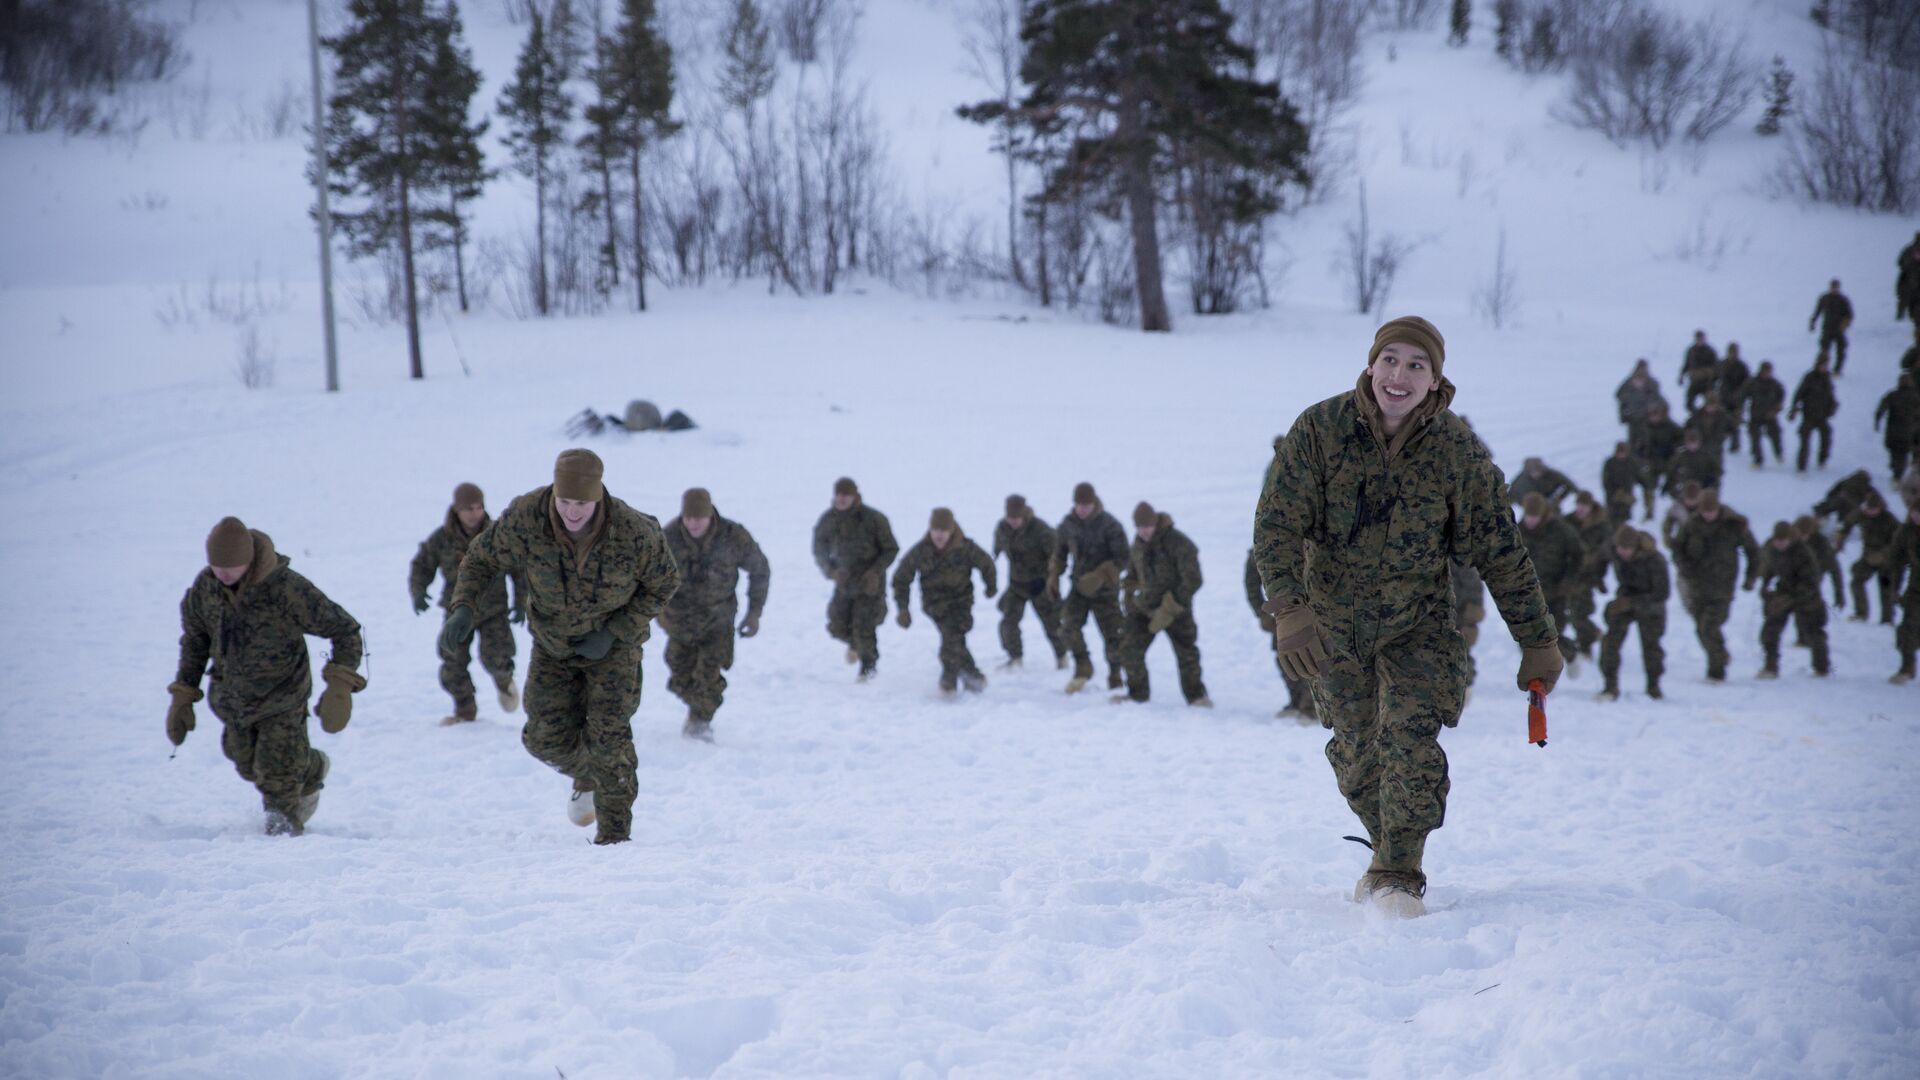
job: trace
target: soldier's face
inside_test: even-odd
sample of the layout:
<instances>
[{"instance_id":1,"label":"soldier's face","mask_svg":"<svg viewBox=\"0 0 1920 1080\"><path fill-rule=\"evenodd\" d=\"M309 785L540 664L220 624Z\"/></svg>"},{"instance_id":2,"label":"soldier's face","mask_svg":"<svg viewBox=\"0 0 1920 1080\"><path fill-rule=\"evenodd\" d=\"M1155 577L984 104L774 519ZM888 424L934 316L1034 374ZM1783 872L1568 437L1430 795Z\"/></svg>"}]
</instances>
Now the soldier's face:
<instances>
[{"instance_id":1,"label":"soldier's face","mask_svg":"<svg viewBox=\"0 0 1920 1080\"><path fill-rule=\"evenodd\" d=\"M1375 398L1386 418L1396 421L1406 418L1424 401L1436 383L1429 355L1423 350L1404 342L1393 342L1384 347L1368 369Z\"/></svg>"},{"instance_id":2,"label":"soldier's face","mask_svg":"<svg viewBox=\"0 0 1920 1080\"><path fill-rule=\"evenodd\" d=\"M216 577L223 585L231 587L239 582L246 574L249 568L244 565L231 567L210 567Z\"/></svg>"},{"instance_id":3,"label":"soldier's face","mask_svg":"<svg viewBox=\"0 0 1920 1080\"><path fill-rule=\"evenodd\" d=\"M1618 558L1623 561L1630 560L1633 556L1635 552L1634 548L1616 545L1614 549Z\"/></svg>"},{"instance_id":4,"label":"soldier's face","mask_svg":"<svg viewBox=\"0 0 1920 1080\"><path fill-rule=\"evenodd\" d=\"M1095 508L1094 504L1090 503L1076 503L1073 512L1077 518L1084 520L1091 516Z\"/></svg>"},{"instance_id":5,"label":"soldier's face","mask_svg":"<svg viewBox=\"0 0 1920 1080\"><path fill-rule=\"evenodd\" d=\"M1018 517L1010 516L1004 519L1008 527L1016 531L1024 527L1027 519L1023 516Z\"/></svg>"},{"instance_id":6,"label":"soldier's face","mask_svg":"<svg viewBox=\"0 0 1920 1080\"><path fill-rule=\"evenodd\" d=\"M951 538L952 534L950 530L938 529L930 529L929 536L936 548L943 548L947 545Z\"/></svg>"},{"instance_id":7,"label":"soldier's face","mask_svg":"<svg viewBox=\"0 0 1920 1080\"><path fill-rule=\"evenodd\" d=\"M1524 526L1529 529L1537 528L1541 520L1540 516L1534 515L1524 515L1522 521Z\"/></svg>"},{"instance_id":8,"label":"soldier's face","mask_svg":"<svg viewBox=\"0 0 1920 1080\"><path fill-rule=\"evenodd\" d=\"M484 505L480 503L475 503L465 506L456 508L456 514L462 526L466 531L471 532L477 528L486 516Z\"/></svg>"},{"instance_id":9,"label":"soldier's face","mask_svg":"<svg viewBox=\"0 0 1920 1080\"><path fill-rule=\"evenodd\" d=\"M1143 542L1150 542L1156 531L1156 525L1142 525L1136 527L1136 535Z\"/></svg>"},{"instance_id":10,"label":"soldier's face","mask_svg":"<svg viewBox=\"0 0 1920 1080\"><path fill-rule=\"evenodd\" d=\"M835 510L844 511L850 508L853 503L854 497L849 494L837 494L833 496L832 505Z\"/></svg>"},{"instance_id":11,"label":"soldier's face","mask_svg":"<svg viewBox=\"0 0 1920 1080\"><path fill-rule=\"evenodd\" d=\"M577 533L583 530L591 520L597 507L597 501L585 501L556 497L555 505L568 531Z\"/></svg>"},{"instance_id":12,"label":"soldier's face","mask_svg":"<svg viewBox=\"0 0 1920 1080\"><path fill-rule=\"evenodd\" d=\"M690 535L697 539L703 536L711 526L712 518L708 517L683 517L683 524Z\"/></svg>"},{"instance_id":13,"label":"soldier's face","mask_svg":"<svg viewBox=\"0 0 1920 1080\"><path fill-rule=\"evenodd\" d=\"M1717 508L1712 510L1701 510L1700 515L1702 519L1708 522L1712 522L1717 521L1720 513Z\"/></svg>"}]
</instances>

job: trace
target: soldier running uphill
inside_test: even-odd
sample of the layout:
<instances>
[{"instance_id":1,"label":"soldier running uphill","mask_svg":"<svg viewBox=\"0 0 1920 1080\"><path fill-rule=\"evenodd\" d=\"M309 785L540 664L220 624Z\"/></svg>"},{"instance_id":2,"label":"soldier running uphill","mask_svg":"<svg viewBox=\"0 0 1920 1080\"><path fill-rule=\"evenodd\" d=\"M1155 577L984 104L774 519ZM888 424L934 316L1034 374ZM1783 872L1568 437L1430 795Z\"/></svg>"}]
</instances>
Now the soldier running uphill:
<instances>
[{"instance_id":1,"label":"soldier running uphill","mask_svg":"<svg viewBox=\"0 0 1920 1080\"><path fill-rule=\"evenodd\" d=\"M680 586L656 620L668 637L665 659L670 673L668 688L689 707L681 732L688 739L711 742L713 720L724 699L727 682L724 674L733 664L736 630L742 638L756 637L769 589L770 565L747 528L719 514L706 488L692 488L683 493L681 513L664 527L665 540L680 573ZM748 611L736 627L738 583L742 572L748 577Z\"/></svg>"},{"instance_id":2,"label":"soldier running uphill","mask_svg":"<svg viewBox=\"0 0 1920 1080\"><path fill-rule=\"evenodd\" d=\"M1164 631L1176 657L1182 694L1190 706L1212 708L1202 677L1196 625L1192 613L1193 594L1203 585L1196 545L1173 524L1172 518L1143 501L1134 510L1135 537L1129 551L1129 567L1122 584L1126 602L1125 657L1128 693L1115 696L1114 701L1147 702L1151 695L1146 653L1155 637Z\"/></svg>"},{"instance_id":3,"label":"soldier running uphill","mask_svg":"<svg viewBox=\"0 0 1920 1080\"><path fill-rule=\"evenodd\" d=\"M1063 597L1060 581L1065 574L1072 586L1064 595L1060 613L1060 639L1074 657L1074 672L1065 689L1070 694L1079 692L1095 673L1083 630L1090 614L1102 637L1105 658L1109 668L1108 689L1121 689L1124 685L1122 649L1124 630L1118 599L1121 570L1128 558L1128 543L1122 526L1103 506L1091 482L1081 482L1073 489L1073 508L1057 526L1055 549L1049 564L1047 590L1052 597Z\"/></svg>"},{"instance_id":4,"label":"soldier running uphill","mask_svg":"<svg viewBox=\"0 0 1920 1080\"><path fill-rule=\"evenodd\" d=\"M1815 676L1824 677L1831 671L1826 629L1827 609L1819 588L1822 575L1815 553L1787 522L1776 523L1770 540L1761 582L1764 620L1760 636L1766 663L1756 677L1765 680L1778 679L1782 632L1791 618L1800 637L1812 651Z\"/></svg>"},{"instance_id":5,"label":"soldier running uphill","mask_svg":"<svg viewBox=\"0 0 1920 1080\"><path fill-rule=\"evenodd\" d=\"M910 628L909 596L915 577L920 580L923 611L939 631L940 691L944 696L952 696L960 685L973 694L982 691L986 683L965 641L973 625L973 572L979 571L988 599L997 594L996 567L992 558L961 531L951 510L942 506L931 513L927 534L903 555L892 577L899 627Z\"/></svg>"},{"instance_id":6,"label":"soldier running uphill","mask_svg":"<svg viewBox=\"0 0 1920 1080\"><path fill-rule=\"evenodd\" d=\"M1055 529L1036 519L1023 496L1014 493L1006 498L1004 518L996 524L992 551L996 557L1004 553L1008 559L1006 585L1000 600L999 636L1007 657L1002 666L1006 670L1023 666L1023 642L1020 626L1026 607L1031 604L1059 670L1067 667L1066 650L1059 631L1059 600L1047 590L1048 564L1056 543Z\"/></svg>"},{"instance_id":7,"label":"soldier running uphill","mask_svg":"<svg viewBox=\"0 0 1920 1080\"><path fill-rule=\"evenodd\" d=\"M412 605L416 615L429 610L428 589L438 575L443 581L439 603L444 616L451 611L451 601L461 562L472 539L491 523L480 487L470 483L458 484L442 524L421 543L411 564L409 582ZM518 710L520 694L514 680L516 648L511 626L525 622L527 594L523 579L513 574L513 600L509 602L506 577L497 579L480 591L476 613L476 633L480 663L495 685L500 710L510 714ZM442 720L443 724L470 722L477 718L476 690L469 672L472 649L465 644L452 654L441 655L439 682L454 701L454 711Z\"/></svg>"},{"instance_id":8,"label":"soldier running uphill","mask_svg":"<svg viewBox=\"0 0 1920 1080\"><path fill-rule=\"evenodd\" d=\"M315 812L330 766L328 755L310 746L307 728L308 699L312 688L306 635L328 637L333 650L321 672L325 688L313 709L326 733L337 734L349 724L352 695L367 683L357 672L363 649L359 623L303 576L289 569L290 558L278 553L266 533L248 529L238 518L226 517L214 526L206 541L207 564L182 597L179 662L166 721L167 738L177 747L196 726L193 705L204 697L198 686L211 661L210 707L223 724L221 748L241 776L260 791L267 835L300 835Z\"/></svg>"},{"instance_id":9,"label":"soldier running uphill","mask_svg":"<svg viewBox=\"0 0 1920 1080\"><path fill-rule=\"evenodd\" d=\"M818 519L813 536L813 556L823 575L834 583L827 614L828 635L847 645L846 662L859 664L858 680L864 683L874 676L879 655L876 630L885 614L885 573L899 552L886 515L865 505L853 480L844 476L835 482L831 507Z\"/></svg>"}]
</instances>

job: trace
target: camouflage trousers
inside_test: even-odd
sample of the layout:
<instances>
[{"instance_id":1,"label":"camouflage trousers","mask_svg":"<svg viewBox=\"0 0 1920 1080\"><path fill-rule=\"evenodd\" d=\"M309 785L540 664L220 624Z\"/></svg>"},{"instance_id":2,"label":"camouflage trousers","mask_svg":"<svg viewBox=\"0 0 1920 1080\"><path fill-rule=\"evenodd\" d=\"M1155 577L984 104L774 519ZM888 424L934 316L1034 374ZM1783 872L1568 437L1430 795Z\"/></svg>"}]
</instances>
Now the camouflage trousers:
<instances>
[{"instance_id":1,"label":"camouflage trousers","mask_svg":"<svg viewBox=\"0 0 1920 1080\"><path fill-rule=\"evenodd\" d=\"M1599 664L1607 689L1617 689L1619 672L1622 665L1622 650L1629 632L1637 622L1645 676L1650 684L1656 684L1664 673L1664 650L1661 643L1667 619L1663 610L1643 614L1629 610L1618 614L1609 612L1606 616L1606 632L1602 643Z\"/></svg>"},{"instance_id":2,"label":"camouflage trousers","mask_svg":"<svg viewBox=\"0 0 1920 1080\"><path fill-rule=\"evenodd\" d=\"M1568 614L1571 596L1563 590L1546 595L1547 610L1556 628L1558 636L1557 642L1564 661L1572 661L1578 654L1579 650L1572 631L1571 621Z\"/></svg>"},{"instance_id":3,"label":"camouflage trousers","mask_svg":"<svg viewBox=\"0 0 1920 1080\"><path fill-rule=\"evenodd\" d=\"M630 835L632 806L637 792L637 760L630 724L641 700L641 648L618 643L598 662L578 657L555 658L539 647L534 648L523 699L528 719L522 730L522 743L531 755L566 776L592 785L600 839L626 838Z\"/></svg>"},{"instance_id":4,"label":"camouflage trousers","mask_svg":"<svg viewBox=\"0 0 1920 1080\"><path fill-rule=\"evenodd\" d=\"M1165 628L1164 633L1175 655L1182 693L1189 704L1208 695L1203 681L1200 652L1197 645L1197 626L1190 611L1184 611ZM1129 696L1136 701L1144 702L1150 699L1150 680L1146 659L1147 650L1157 635L1150 630L1150 616L1131 612L1125 618L1123 656Z\"/></svg>"},{"instance_id":5,"label":"camouflage trousers","mask_svg":"<svg viewBox=\"0 0 1920 1080\"><path fill-rule=\"evenodd\" d=\"M1833 352L1834 361L1832 371L1835 376L1839 376L1843 371L1849 343L1845 332L1836 326L1831 328L1823 326L1819 337L1819 349L1821 353Z\"/></svg>"},{"instance_id":6,"label":"camouflage trousers","mask_svg":"<svg viewBox=\"0 0 1920 1080\"><path fill-rule=\"evenodd\" d=\"M1796 471L1805 471L1809 463L1810 447L1815 435L1818 434L1818 443L1817 466L1824 467L1829 459L1832 439L1832 429L1830 421L1821 421L1803 420L1798 430L1799 442L1796 460Z\"/></svg>"},{"instance_id":7,"label":"camouflage trousers","mask_svg":"<svg viewBox=\"0 0 1920 1080\"><path fill-rule=\"evenodd\" d=\"M1609 519L1615 527L1632 523L1635 509L1635 501L1632 488L1607 492L1607 510Z\"/></svg>"},{"instance_id":8,"label":"camouflage trousers","mask_svg":"<svg viewBox=\"0 0 1920 1080\"><path fill-rule=\"evenodd\" d=\"M1692 592L1689 613L1695 622L1696 636L1707 658L1707 678L1724 679L1731 659L1725 640L1723 628L1730 616L1731 596L1718 590L1705 590L1697 588Z\"/></svg>"},{"instance_id":9,"label":"camouflage trousers","mask_svg":"<svg viewBox=\"0 0 1920 1080\"><path fill-rule=\"evenodd\" d=\"M1762 441L1763 434L1771 444L1775 461L1784 461L1781 426L1776 417L1749 421L1748 430L1753 463L1757 466L1764 464Z\"/></svg>"},{"instance_id":10,"label":"camouflage trousers","mask_svg":"<svg viewBox=\"0 0 1920 1080\"><path fill-rule=\"evenodd\" d=\"M1026 607L1030 604L1043 629L1047 641L1055 657L1066 655L1067 650L1061 639L1059 620L1060 602L1046 594L1044 579L1030 582L1009 583L997 605L1003 616L999 625L999 637L1004 650L1011 659L1023 657L1021 623Z\"/></svg>"},{"instance_id":11,"label":"camouflage trousers","mask_svg":"<svg viewBox=\"0 0 1920 1080\"><path fill-rule=\"evenodd\" d=\"M477 641L481 666L491 677L497 688L503 688L513 681L516 649L510 623L504 614L477 623L473 641ZM475 685L469 674L473 640L459 645L456 653L451 656L441 652L440 683L456 703L473 701L475 694Z\"/></svg>"},{"instance_id":12,"label":"camouflage trousers","mask_svg":"<svg viewBox=\"0 0 1920 1080\"><path fill-rule=\"evenodd\" d=\"M1689 419L1703 404L1713 387L1713 378L1709 368L1689 373L1686 387L1685 406L1689 414Z\"/></svg>"},{"instance_id":13,"label":"camouflage trousers","mask_svg":"<svg viewBox=\"0 0 1920 1080\"><path fill-rule=\"evenodd\" d=\"M1908 439L1897 441L1890 435L1885 444L1888 454L1891 475L1897 480L1903 477L1910 461L1920 454L1920 439Z\"/></svg>"},{"instance_id":14,"label":"camouflage trousers","mask_svg":"<svg viewBox=\"0 0 1920 1080\"><path fill-rule=\"evenodd\" d=\"M1829 643L1826 630L1827 614L1826 607L1822 604L1795 608L1769 615L1764 620L1760 635L1767 669L1777 671L1779 667L1781 638L1789 620L1793 621L1798 636L1811 651L1814 671L1824 674L1830 671Z\"/></svg>"},{"instance_id":15,"label":"camouflage trousers","mask_svg":"<svg viewBox=\"0 0 1920 1080\"><path fill-rule=\"evenodd\" d=\"M1915 674L1916 654L1920 654L1920 594L1910 589L1902 601L1903 614L1896 631L1896 646L1901 658L1901 670L1910 674Z\"/></svg>"},{"instance_id":16,"label":"camouflage trousers","mask_svg":"<svg viewBox=\"0 0 1920 1080\"><path fill-rule=\"evenodd\" d=\"M1111 680L1124 670L1122 651L1125 632L1116 590L1102 590L1089 599L1076 591L1069 591L1060 604L1059 642L1074 656L1076 677L1092 678L1094 667L1084 633L1087 618L1091 615L1103 640L1103 649Z\"/></svg>"},{"instance_id":17,"label":"camouflage trousers","mask_svg":"<svg viewBox=\"0 0 1920 1080\"><path fill-rule=\"evenodd\" d=\"M856 588L838 584L829 602L827 613L827 629L830 636L849 645L856 651L863 667L876 664L879 655L876 630L886 614L887 607L884 595L863 593Z\"/></svg>"},{"instance_id":18,"label":"camouflage trousers","mask_svg":"<svg viewBox=\"0 0 1920 1080\"><path fill-rule=\"evenodd\" d=\"M1422 860L1427 835L1444 824L1446 798L1450 788L1447 759L1437 739L1441 727L1457 725L1466 690L1459 677L1465 649L1458 632L1437 620L1376 648L1363 661L1336 648L1325 674L1314 681L1313 692L1320 720L1334 732L1325 749L1341 792L1365 828L1374 851L1370 869L1405 877L1424 886Z\"/></svg>"},{"instance_id":19,"label":"camouflage trousers","mask_svg":"<svg viewBox=\"0 0 1920 1080\"><path fill-rule=\"evenodd\" d=\"M261 794L263 809L296 819L296 804L304 796L321 790L321 757L310 747L305 709L256 720L223 723L221 749L242 778L253 784Z\"/></svg>"},{"instance_id":20,"label":"camouflage trousers","mask_svg":"<svg viewBox=\"0 0 1920 1080\"><path fill-rule=\"evenodd\" d=\"M1866 587L1868 581L1875 580L1882 613L1881 623L1892 625L1895 620L1895 607L1894 600L1896 583L1894 569L1890 566L1876 566L1870 563L1868 556L1864 555L1850 567L1850 590L1855 615L1864 618L1869 615L1868 597ZM1887 556L1882 555L1883 562L1888 560Z\"/></svg>"},{"instance_id":21,"label":"camouflage trousers","mask_svg":"<svg viewBox=\"0 0 1920 1080\"><path fill-rule=\"evenodd\" d=\"M961 675L980 675L979 670L967 644L966 637L973 626L970 596L965 602L938 603L923 605L923 612L939 631L940 688L948 690L956 689Z\"/></svg>"},{"instance_id":22,"label":"camouflage trousers","mask_svg":"<svg viewBox=\"0 0 1920 1080\"><path fill-rule=\"evenodd\" d=\"M1594 619L1597 608L1594 589L1588 585L1576 589L1569 597L1567 603L1568 619L1574 631L1577 652L1589 656L1593 647L1602 637L1601 629Z\"/></svg>"},{"instance_id":23,"label":"camouflage trousers","mask_svg":"<svg viewBox=\"0 0 1920 1080\"><path fill-rule=\"evenodd\" d=\"M730 611L722 611L724 617L697 624L685 615L675 619L669 632L664 658L670 674L667 689L682 700L695 718L710 723L723 702L727 681L723 673L730 668L734 659L735 635Z\"/></svg>"}]
</instances>

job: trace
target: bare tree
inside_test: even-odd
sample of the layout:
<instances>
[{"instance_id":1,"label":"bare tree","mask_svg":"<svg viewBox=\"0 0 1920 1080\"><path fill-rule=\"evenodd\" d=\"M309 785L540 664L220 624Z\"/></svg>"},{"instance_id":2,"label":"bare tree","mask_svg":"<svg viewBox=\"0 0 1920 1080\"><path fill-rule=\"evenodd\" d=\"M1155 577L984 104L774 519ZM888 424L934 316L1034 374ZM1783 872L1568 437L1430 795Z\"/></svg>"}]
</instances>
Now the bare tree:
<instances>
[{"instance_id":1,"label":"bare tree","mask_svg":"<svg viewBox=\"0 0 1920 1080\"><path fill-rule=\"evenodd\" d=\"M963 19L963 46L968 58L967 72L987 89L1004 111L994 130L993 150L1004 157L1006 174L1008 267L1013 280L1024 288L1027 282L1020 252L1018 173L1021 126L1013 111L1020 84L1019 72L1022 50L1018 34L1023 0L973 0Z\"/></svg>"},{"instance_id":2,"label":"bare tree","mask_svg":"<svg viewBox=\"0 0 1920 1080\"><path fill-rule=\"evenodd\" d=\"M1346 246L1342 254L1342 263L1350 276L1351 296L1359 314L1375 314L1384 308L1398 271L1406 258L1418 245L1389 232L1377 237L1372 236L1365 182L1358 182L1359 215L1356 222L1349 222L1345 229Z\"/></svg>"},{"instance_id":3,"label":"bare tree","mask_svg":"<svg viewBox=\"0 0 1920 1080\"><path fill-rule=\"evenodd\" d=\"M1704 141L1738 115L1752 98L1757 77L1741 43L1710 20L1689 24L1665 12L1634 8L1623 14L1613 33L1604 35L1572 57L1572 88L1556 115L1573 126L1596 131L1618 145L1642 139L1658 149L1677 136L1696 142Z\"/></svg>"},{"instance_id":4,"label":"bare tree","mask_svg":"<svg viewBox=\"0 0 1920 1080\"><path fill-rule=\"evenodd\" d=\"M1499 229L1494 265L1490 274L1475 291L1473 298L1474 305L1495 329L1500 329L1517 314L1519 303L1517 284L1517 271L1507 258L1507 234L1504 224Z\"/></svg>"},{"instance_id":5,"label":"bare tree","mask_svg":"<svg viewBox=\"0 0 1920 1080\"><path fill-rule=\"evenodd\" d=\"M1920 208L1920 72L1873 62L1830 44L1795 122L1788 126L1787 154L1781 177L1785 186L1811 200L1889 213L1910 213Z\"/></svg>"}]
</instances>

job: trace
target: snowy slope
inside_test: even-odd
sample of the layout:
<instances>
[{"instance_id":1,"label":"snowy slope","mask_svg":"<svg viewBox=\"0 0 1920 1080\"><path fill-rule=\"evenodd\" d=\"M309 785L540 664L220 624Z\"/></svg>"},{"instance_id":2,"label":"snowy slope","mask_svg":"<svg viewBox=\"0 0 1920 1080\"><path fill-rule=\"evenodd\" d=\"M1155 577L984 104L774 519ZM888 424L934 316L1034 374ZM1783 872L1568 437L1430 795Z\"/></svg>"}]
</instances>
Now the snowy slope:
<instances>
[{"instance_id":1,"label":"snowy slope","mask_svg":"<svg viewBox=\"0 0 1920 1080\"><path fill-rule=\"evenodd\" d=\"M1816 684L1793 652L1780 683L1756 684L1758 605L1735 603L1733 683L1711 688L1682 613L1670 616L1668 700L1642 699L1631 645L1622 704L1596 706L1590 668L1554 695L1552 747L1527 747L1511 642L1489 625L1474 703L1445 741L1455 780L1448 824L1430 842L1429 918L1380 924L1343 899L1364 861L1313 731L1270 719L1283 691L1238 584L1267 443L1303 406L1350 386L1372 331L1325 269L1349 201L1342 195L1285 226L1295 261L1276 309L1149 338L1006 302L922 303L877 286L826 300L768 299L758 287L658 293L653 314L534 324L487 314L427 325L429 382L408 384L396 328L354 325L342 335L343 395L321 394L296 144L182 139L153 128L137 145L8 137L0 155L0 477L5 697L0 716L0 1075L292 1076L1908 1076L1920 1061L1914 691L1885 684L1895 661L1886 629L1835 621L1836 677ZM1842 472L1884 460L1866 423L1906 335L1885 307L1899 223L1778 204L1754 184L1772 148L1731 130L1692 173L1675 158L1664 191L1642 190L1640 160L1546 120L1552 90L1440 45L1436 36L1376 40L1364 120L1375 220L1427 233L1393 303L1441 323L1464 411L1509 468L1536 452L1589 483L1613 438L1611 389L1642 353L1669 380L1696 324L1797 376L1813 349L1801 317L1828 276L1842 275L1860 308L1833 469L1807 478L1732 461L1727 500L1762 525L1805 508ZM562 817L565 783L523 753L514 716L441 730L432 619L405 606L404 566L458 480L481 482L493 507L546 479L568 414L640 395L693 414L697 433L599 440L612 492L666 519L693 483L759 536L775 572L764 632L741 646L715 748L684 743L655 640L635 728L642 768L634 844L595 850ZM1149 498L1197 540L1209 582L1196 601L1213 713L1182 708L1164 646L1151 655L1158 696L1144 709L1062 697L1052 670L997 675L980 699L938 701L933 628L881 629L881 680L858 688L820 627L827 591L807 556L808 530L845 472L909 543L938 504L984 539L1008 490L1057 516L1075 480L1093 479L1116 512ZM161 729L181 592L198 569L206 527L230 511L259 527L366 626L371 681L345 734L314 737L336 764L311 832L296 843L259 837L257 800L221 757L210 713L172 762ZM903 173L994 213L991 169L953 176L972 132L945 119L960 90L944 11L902 0L869 13L871 47L900 78L885 85ZM188 45L256 97L282 78L267 51L298 48L299 3L203 4ZM206 316L168 328L156 317L185 285L243 280L257 261L278 385L247 392L231 376L237 328ZM1495 333L1467 313L1500 222L1524 274L1521 325ZM1704 209L1738 231L1717 270L1667 255ZM492 78L512 59L496 4L474 4L468 22ZM1788 4L1752 8L1751 33L1806 48ZM985 666L998 658L991 604L980 602L971 644ZM119 205L149 188L168 199L158 211ZM511 221L511 187L486 212ZM1457 195L1463 151L1477 177Z\"/></svg>"}]
</instances>

